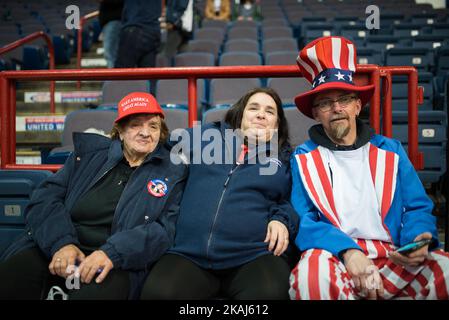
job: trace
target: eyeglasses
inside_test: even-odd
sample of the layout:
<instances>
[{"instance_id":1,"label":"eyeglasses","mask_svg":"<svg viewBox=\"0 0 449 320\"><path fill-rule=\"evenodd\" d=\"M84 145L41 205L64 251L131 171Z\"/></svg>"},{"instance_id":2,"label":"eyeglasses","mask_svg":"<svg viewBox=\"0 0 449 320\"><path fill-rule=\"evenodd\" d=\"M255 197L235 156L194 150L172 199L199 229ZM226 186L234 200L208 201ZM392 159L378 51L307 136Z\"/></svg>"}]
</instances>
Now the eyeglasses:
<instances>
[{"instance_id":1,"label":"eyeglasses","mask_svg":"<svg viewBox=\"0 0 449 320\"><path fill-rule=\"evenodd\" d=\"M313 105L314 108L318 108L321 112L326 112L330 111L333 106L335 102L338 102L339 106L343 107L341 108L346 108L354 99L358 99L358 97L353 95L346 95L334 100L330 99L324 99Z\"/></svg>"}]
</instances>

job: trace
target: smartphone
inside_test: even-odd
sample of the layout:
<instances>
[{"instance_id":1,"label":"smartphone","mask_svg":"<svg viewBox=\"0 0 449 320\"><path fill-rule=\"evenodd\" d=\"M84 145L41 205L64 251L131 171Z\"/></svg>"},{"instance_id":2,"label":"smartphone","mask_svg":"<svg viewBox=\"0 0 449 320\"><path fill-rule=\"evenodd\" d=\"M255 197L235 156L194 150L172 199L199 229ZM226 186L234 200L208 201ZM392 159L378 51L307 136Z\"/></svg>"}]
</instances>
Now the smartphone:
<instances>
[{"instance_id":1,"label":"smartphone","mask_svg":"<svg viewBox=\"0 0 449 320\"><path fill-rule=\"evenodd\" d=\"M424 239L422 240L410 243L399 248L395 251L397 252L404 255L407 255L431 243L433 241L430 239Z\"/></svg>"}]
</instances>

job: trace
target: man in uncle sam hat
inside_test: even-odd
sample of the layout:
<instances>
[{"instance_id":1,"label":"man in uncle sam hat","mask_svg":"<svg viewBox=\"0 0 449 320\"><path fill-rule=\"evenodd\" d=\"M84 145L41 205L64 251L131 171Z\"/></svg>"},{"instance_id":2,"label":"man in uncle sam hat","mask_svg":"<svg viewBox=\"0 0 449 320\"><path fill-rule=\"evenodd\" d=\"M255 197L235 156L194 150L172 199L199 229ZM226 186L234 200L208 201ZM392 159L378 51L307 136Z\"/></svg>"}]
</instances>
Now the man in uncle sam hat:
<instances>
[{"instance_id":1,"label":"man in uncle sam hat","mask_svg":"<svg viewBox=\"0 0 449 320\"><path fill-rule=\"evenodd\" d=\"M291 159L293 181L292 203L300 217L300 225L296 243L303 253L299 262L290 275L290 299L384 299L401 298L424 299L448 299L449 279L449 254L437 249L439 245L435 219L432 215L433 202L428 198L422 185L400 142L374 133L372 129L357 118L362 108L372 96L374 85L356 86L353 81L356 64L356 48L352 42L342 37L329 36L316 39L300 51L297 62L303 75L312 85L312 89L296 97L295 102L300 112L320 123L309 129L310 140L297 147ZM413 247L414 251L398 249L402 246L425 239Z\"/></svg>"}]
</instances>

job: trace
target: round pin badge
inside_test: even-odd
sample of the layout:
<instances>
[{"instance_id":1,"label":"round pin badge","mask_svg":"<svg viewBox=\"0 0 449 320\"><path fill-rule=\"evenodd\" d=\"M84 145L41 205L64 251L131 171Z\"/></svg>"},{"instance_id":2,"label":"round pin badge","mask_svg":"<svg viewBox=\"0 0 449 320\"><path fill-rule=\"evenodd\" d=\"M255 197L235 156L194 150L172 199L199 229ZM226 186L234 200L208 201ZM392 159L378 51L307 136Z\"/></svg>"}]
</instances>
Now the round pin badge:
<instances>
[{"instance_id":1,"label":"round pin badge","mask_svg":"<svg viewBox=\"0 0 449 320\"><path fill-rule=\"evenodd\" d=\"M152 195L156 197L160 197L165 196L168 190L166 183L159 179L153 179L148 183L147 188L148 192Z\"/></svg>"}]
</instances>

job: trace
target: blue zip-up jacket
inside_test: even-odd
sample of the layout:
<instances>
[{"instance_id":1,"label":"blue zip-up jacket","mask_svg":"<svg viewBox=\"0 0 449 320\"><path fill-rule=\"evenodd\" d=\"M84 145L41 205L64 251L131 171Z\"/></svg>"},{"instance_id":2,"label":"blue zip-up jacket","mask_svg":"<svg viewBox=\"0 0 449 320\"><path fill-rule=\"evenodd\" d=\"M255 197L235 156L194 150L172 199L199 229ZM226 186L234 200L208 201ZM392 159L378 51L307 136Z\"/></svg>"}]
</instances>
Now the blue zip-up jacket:
<instances>
[{"instance_id":1,"label":"blue zip-up jacket","mask_svg":"<svg viewBox=\"0 0 449 320\"><path fill-rule=\"evenodd\" d=\"M132 174L118 202L112 222L111 235L100 249L104 251L113 263L115 269L129 270L131 283L130 298L136 298L146 276L149 266L157 260L173 243L176 221L179 211L179 206L188 168L184 165L174 165L170 159L170 151L166 145L160 144L156 148ZM38 246L49 260L61 247L70 244L80 245L69 213L77 201L85 193L98 181L123 159L122 143L97 134L74 133L74 151L60 170L41 184L34 192L25 211L26 231L22 237L8 248L0 260L5 259L24 249ZM166 195L158 198L151 195L147 190L147 184L153 179L164 180L168 188Z\"/></svg>"},{"instance_id":2,"label":"blue zip-up jacket","mask_svg":"<svg viewBox=\"0 0 449 320\"><path fill-rule=\"evenodd\" d=\"M378 148L395 153L399 157L395 191L391 205L383 221L394 244L398 247L414 241L419 234L426 232L431 232L434 239L430 249L438 247L438 238L435 218L432 214L433 203L428 197L417 174L400 142L380 135L373 135L369 142ZM291 197L291 201L300 217L299 231L295 242L301 251L316 248L331 252L334 256L339 257L344 250L353 249L363 250L356 244L354 240L330 222L314 205L302 181L298 167L296 155L309 153L318 148L318 144L310 140L297 147L291 159L293 185Z\"/></svg>"},{"instance_id":3,"label":"blue zip-up jacket","mask_svg":"<svg viewBox=\"0 0 449 320\"><path fill-rule=\"evenodd\" d=\"M224 129L231 129L224 121L201 126L201 133L206 141L194 144L200 140L190 129L190 146L185 146L191 159L200 158L201 153L216 155L211 149L209 140L212 134L219 146L218 151L222 152L223 157L228 156L231 160L229 164L201 164L190 163L189 168L189 175L181 204L180 215L177 222L175 244L168 252L184 256L203 268L214 269L224 269L239 266L255 259L260 256L273 253L268 250L268 244L264 242L266 236L268 223L272 220L278 220L287 226L292 244L297 232L298 217L289 201L291 185L291 180L289 164L289 153L285 157L286 161L281 163L274 175L260 175L259 169L268 166L260 163L235 165L237 156L234 151L231 157L230 152L233 148L231 139L224 140ZM220 157L219 161L224 160Z\"/></svg>"}]
</instances>

